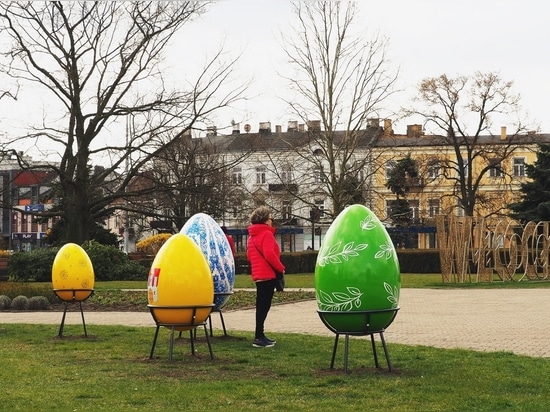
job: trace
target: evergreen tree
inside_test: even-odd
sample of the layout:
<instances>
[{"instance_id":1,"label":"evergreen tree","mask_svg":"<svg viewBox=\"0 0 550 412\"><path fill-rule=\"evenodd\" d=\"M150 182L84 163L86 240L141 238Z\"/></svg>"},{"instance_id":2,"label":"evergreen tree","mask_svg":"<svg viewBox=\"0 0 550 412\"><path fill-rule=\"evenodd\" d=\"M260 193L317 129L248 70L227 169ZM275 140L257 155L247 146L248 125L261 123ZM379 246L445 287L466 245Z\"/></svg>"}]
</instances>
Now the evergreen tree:
<instances>
[{"instance_id":1,"label":"evergreen tree","mask_svg":"<svg viewBox=\"0 0 550 412\"><path fill-rule=\"evenodd\" d=\"M529 221L533 221L537 222L550 220L550 144L538 144L537 159L533 165L526 165L526 175L532 180L521 184L521 201L516 203L510 204L509 208L512 212L510 216L524 223Z\"/></svg>"}]
</instances>

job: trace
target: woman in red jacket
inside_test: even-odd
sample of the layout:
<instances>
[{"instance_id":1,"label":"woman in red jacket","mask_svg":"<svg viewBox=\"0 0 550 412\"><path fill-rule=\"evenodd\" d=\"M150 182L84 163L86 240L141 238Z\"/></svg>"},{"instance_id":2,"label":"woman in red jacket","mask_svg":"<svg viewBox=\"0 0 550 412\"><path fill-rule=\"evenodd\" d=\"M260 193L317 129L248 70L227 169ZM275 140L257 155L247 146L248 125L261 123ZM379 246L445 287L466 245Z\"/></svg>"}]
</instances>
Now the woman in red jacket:
<instances>
[{"instance_id":1,"label":"woman in red jacket","mask_svg":"<svg viewBox=\"0 0 550 412\"><path fill-rule=\"evenodd\" d=\"M280 262L280 249L275 238L275 229L272 225L273 221L269 207L264 206L259 206L251 215L251 224L248 228L249 237L247 247L247 257L251 266L251 273L252 279L255 283L257 292L256 299L256 317L255 338L253 344L254 347L269 347L274 346L275 341L266 337L264 333L264 323L271 306L275 288L276 271L284 273L285 269L284 265Z\"/></svg>"}]
</instances>

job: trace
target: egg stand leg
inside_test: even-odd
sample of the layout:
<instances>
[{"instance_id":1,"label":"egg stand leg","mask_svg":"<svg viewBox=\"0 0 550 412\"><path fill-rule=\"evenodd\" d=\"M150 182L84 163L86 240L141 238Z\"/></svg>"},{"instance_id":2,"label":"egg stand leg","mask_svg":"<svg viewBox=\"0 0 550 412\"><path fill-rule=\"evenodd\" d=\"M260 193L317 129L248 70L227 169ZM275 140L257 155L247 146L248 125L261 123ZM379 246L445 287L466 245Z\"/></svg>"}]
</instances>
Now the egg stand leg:
<instances>
[{"instance_id":1,"label":"egg stand leg","mask_svg":"<svg viewBox=\"0 0 550 412\"><path fill-rule=\"evenodd\" d=\"M153 357L154 350L155 348L158 335L160 327L161 326L157 324L157 325L156 329L152 346L150 354L149 359L152 359Z\"/></svg>"},{"instance_id":2,"label":"egg stand leg","mask_svg":"<svg viewBox=\"0 0 550 412\"><path fill-rule=\"evenodd\" d=\"M344 372L347 373L348 373L348 361L349 343L349 334L345 334L345 339L344 358Z\"/></svg>"},{"instance_id":3,"label":"egg stand leg","mask_svg":"<svg viewBox=\"0 0 550 412\"><path fill-rule=\"evenodd\" d=\"M68 307L68 302L64 302L64 309L60 326L58 337L62 337L66 315ZM87 331L84 317L82 305L82 301L79 301L80 310L83 324L84 332L85 337L89 337L87 335Z\"/></svg>"},{"instance_id":4,"label":"egg stand leg","mask_svg":"<svg viewBox=\"0 0 550 412\"><path fill-rule=\"evenodd\" d=\"M82 320L83 324L84 332L85 337L89 337L87 335L87 331L84 317L82 305L82 301L79 301L79 303L81 315Z\"/></svg>"},{"instance_id":5,"label":"egg stand leg","mask_svg":"<svg viewBox=\"0 0 550 412\"><path fill-rule=\"evenodd\" d=\"M224 336L227 336L226 326L224 320L222 310L218 310L214 311L213 309L213 312L218 312L220 316L220 320L222 325ZM210 335L212 338L213 336L213 331L212 320L211 318L212 314L210 314L208 318L209 323Z\"/></svg>"},{"instance_id":6,"label":"egg stand leg","mask_svg":"<svg viewBox=\"0 0 550 412\"><path fill-rule=\"evenodd\" d=\"M330 369L333 369L334 367L334 363L337 350L338 343L339 339L339 333L336 332L335 337L335 339L333 347L332 356L331 360Z\"/></svg>"},{"instance_id":7,"label":"egg stand leg","mask_svg":"<svg viewBox=\"0 0 550 412\"><path fill-rule=\"evenodd\" d=\"M64 302L64 309L62 317L62 321L61 322L59 331L58 336L58 337L62 337L62 336L64 325L67 309L68 302Z\"/></svg>"},{"instance_id":8,"label":"egg stand leg","mask_svg":"<svg viewBox=\"0 0 550 412\"><path fill-rule=\"evenodd\" d=\"M172 361L173 348L174 344L174 333L175 327L173 324L171 327L170 337L169 350L169 356L168 360L171 361Z\"/></svg>"},{"instance_id":9,"label":"egg stand leg","mask_svg":"<svg viewBox=\"0 0 550 412\"><path fill-rule=\"evenodd\" d=\"M391 373L392 369L392 368L388 351L384 336L383 332L384 331L380 332L380 336L386 359L388 367L388 369Z\"/></svg>"},{"instance_id":10,"label":"egg stand leg","mask_svg":"<svg viewBox=\"0 0 550 412\"><path fill-rule=\"evenodd\" d=\"M203 329L204 327L205 336L207 343L209 351L210 357L212 360L214 359L213 355L213 351L211 345L210 339L207 328L206 323L202 323ZM198 326L191 330L190 330L191 352L193 356L195 355L194 342L196 338L197 328L199 325Z\"/></svg>"}]
</instances>

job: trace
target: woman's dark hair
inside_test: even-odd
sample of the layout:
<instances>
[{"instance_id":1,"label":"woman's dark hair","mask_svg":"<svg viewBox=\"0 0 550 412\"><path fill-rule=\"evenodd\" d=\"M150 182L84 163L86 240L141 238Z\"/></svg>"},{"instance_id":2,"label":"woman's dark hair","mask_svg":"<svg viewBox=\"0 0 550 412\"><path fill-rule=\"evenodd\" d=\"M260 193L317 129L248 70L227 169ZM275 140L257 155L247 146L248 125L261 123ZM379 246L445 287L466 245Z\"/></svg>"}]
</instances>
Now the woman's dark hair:
<instances>
[{"instance_id":1,"label":"woman's dark hair","mask_svg":"<svg viewBox=\"0 0 550 412\"><path fill-rule=\"evenodd\" d=\"M251 215L250 220L252 224L265 223L269 218L271 214L271 213L270 209L266 206L260 206L254 210Z\"/></svg>"}]
</instances>

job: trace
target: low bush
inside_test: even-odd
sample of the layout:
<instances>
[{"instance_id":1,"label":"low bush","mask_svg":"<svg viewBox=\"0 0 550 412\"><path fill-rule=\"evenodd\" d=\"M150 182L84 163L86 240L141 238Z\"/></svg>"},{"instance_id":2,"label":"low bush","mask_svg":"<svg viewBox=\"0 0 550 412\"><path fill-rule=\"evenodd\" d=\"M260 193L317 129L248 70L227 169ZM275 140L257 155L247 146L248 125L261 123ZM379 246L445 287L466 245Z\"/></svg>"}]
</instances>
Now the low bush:
<instances>
[{"instance_id":1,"label":"low bush","mask_svg":"<svg viewBox=\"0 0 550 412\"><path fill-rule=\"evenodd\" d=\"M0 295L0 310L5 310L10 308L11 303L11 299L6 295Z\"/></svg>"},{"instance_id":2,"label":"low bush","mask_svg":"<svg viewBox=\"0 0 550 412\"><path fill-rule=\"evenodd\" d=\"M28 299L28 309L31 310L45 310L49 308L50 304L49 300L44 296L32 296L32 297Z\"/></svg>"},{"instance_id":3,"label":"low bush","mask_svg":"<svg viewBox=\"0 0 550 412\"><path fill-rule=\"evenodd\" d=\"M19 295L14 298L11 303L11 309L18 310L27 310L29 307L29 298L23 295Z\"/></svg>"}]
</instances>

